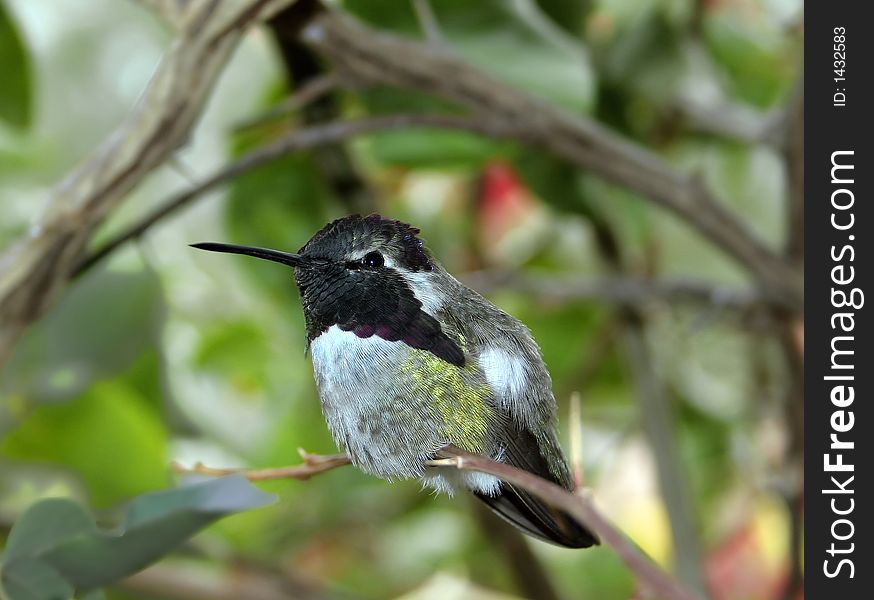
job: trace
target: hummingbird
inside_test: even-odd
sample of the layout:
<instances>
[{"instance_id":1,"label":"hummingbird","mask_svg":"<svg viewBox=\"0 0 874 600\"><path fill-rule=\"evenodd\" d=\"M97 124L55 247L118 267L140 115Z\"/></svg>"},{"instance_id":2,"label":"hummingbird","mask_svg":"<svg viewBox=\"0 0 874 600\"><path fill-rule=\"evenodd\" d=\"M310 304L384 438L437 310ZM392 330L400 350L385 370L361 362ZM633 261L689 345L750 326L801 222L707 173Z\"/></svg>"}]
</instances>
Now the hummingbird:
<instances>
[{"instance_id":1,"label":"hummingbird","mask_svg":"<svg viewBox=\"0 0 874 600\"><path fill-rule=\"evenodd\" d=\"M530 329L445 271L419 237L420 229L377 214L345 216L324 226L297 253L214 242L191 244L198 249L252 256L292 267L302 303L306 329L306 351L310 353L322 411L334 440L360 470L383 479L415 479L438 493L471 492L500 516L530 536L564 547L581 548L600 543L596 535L570 517L520 488L483 473L435 468L427 465L449 445L528 471L572 491L575 486L556 434L556 406L550 376Z\"/></svg>"}]
</instances>

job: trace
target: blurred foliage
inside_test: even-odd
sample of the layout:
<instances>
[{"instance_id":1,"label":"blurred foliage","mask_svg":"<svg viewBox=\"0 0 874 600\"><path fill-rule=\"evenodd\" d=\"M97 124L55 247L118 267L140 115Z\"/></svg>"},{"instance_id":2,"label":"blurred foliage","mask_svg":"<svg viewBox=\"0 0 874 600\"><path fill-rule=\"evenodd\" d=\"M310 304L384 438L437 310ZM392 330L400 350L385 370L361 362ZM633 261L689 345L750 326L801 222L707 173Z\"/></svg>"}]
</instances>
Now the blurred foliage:
<instances>
[{"instance_id":1,"label":"blurred foliage","mask_svg":"<svg viewBox=\"0 0 874 600\"><path fill-rule=\"evenodd\" d=\"M163 318L163 300L159 279L149 271L117 272L99 268L74 282L58 307L33 327L19 343L14 357L2 369L0 387L4 394L16 395L41 404L65 401L88 389L94 383L122 371L146 353L158 351L160 329ZM142 390L152 396L153 389ZM76 339L76 345L64 343Z\"/></svg>"},{"instance_id":2,"label":"blurred foliage","mask_svg":"<svg viewBox=\"0 0 874 600\"><path fill-rule=\"evenodd\" d=\"M304 153L277 160L233 181L223 195L210 195L73 283L58 306L27 332L0 373L0 511L6 541L0 579L13 598L45 597L104 586L205 528L186 544L186 559L207 565L205 579L257 566L276 578L334 597L490 597L483 590L517 595L511 567L463 498L431 497L414 482L386 483L347 467L304 482L275 482L259 486L279 497L274 505L209 522L264 500L239 482L216 481L148 495L172 485L167 466L172 459L221 466L267 466L297 462L296 448L333 453L304 348L303 319L290 271L265 262L191 252L185 244L209 239L295 250L345 208L314 154ZM683 98L707 98L766 111L779 109L795 83L800 62L798 0L595 0L489 1L431 0L440 42L493 76L574 112L591 116L706 181L718 197L777 248L783 240L784 171L779 152L767 144L724 139L684 113ZM362 185L372 192L372 209L418 225L431 250L452 273L496 268L559 280L590 279L610 273L598 252L592 218L603 220L620 241L624 263L634 276L695 278L721 285L743 285L743 272L700 237L635 195L521 144L485 139L461 132L417 129L369 135L344 145ZM775 343L717 307L653 306L643 311L656 368L670 400L707 555L704 559L716 600L771 598L787 572L786 514L771 490L787 437L780 412L785 386ZM49 189L129 111L169 38L145 8L131 3L1 0L0 10L0 245L6 246L39 216ZM665 512L643 434L629 366L616 334L616 307L593 300L551 300L534 293L495 289L488 297L532 328L552 374L563 440L568 440L568 395L582 391L584 470L602 509L649 553L669 566L672 553ZM131 196L130 205L99 234L103 240L154 204L229 160L301 125L297 117L252 131L232 133L234 125L280 101L286 76L267 32L249 35L224 76L196 133L174 167L162 170ZM633 577L609 548L570 552L532 541L531 547L565 598L625 599L636 593ZM337 93L343 116L455 111L459 109L415 91L378 88ZM340 7L381 29L423 40L423 31L410 2L347 0ZM56 546L82 560L110 551L113 566L84 581L51 557ZM174 593L108 587L107 598L172 598ZM119 525L118 506L132 500L125 535L109 538L104 525Z\"/></svg>"},{"instance_id":3,"label":"blurred foliage","mask_svg":"<svg viewBox=\"0 0 874 600\"><path fill-rule=\"evenodd\" d=\"M32 89L30 62L27 49L19 33L18 28L8 11L4 3L0 1L0 70L4 75L3 91L0 95L0 122L4 122L19 128L25 128L31 123Z\"/></svg>"},{"instance_id":4,"label":"blurred foliage","mask_svg":"<svg viewBox=\"0 0 874 600\"><path fill-rule=\"evenodd\" d=\"M567 40L556 25L544 17L535 2L506 2L499 0L488 0L472 3L461 0L441 0L431 5L443 41L473 64L502 80L574 110L586 110L594 100L595 78L584 47L573 40ZM390 0L348 0L343 6L353 14L379 27L407 35L419 36L422 30L411 3L400 3Z\"/></svg>"},{"instance_id":5,"label":"blurred foliage","mask_svg":"<svg viewBox=\"0 0 874 600\"><path fill-rule=\"evenodd\" d=\"M270 502L270 496L253 487L240 474L167 491L143 495L132 502L116 531L101 532L85 510L71 500L60 498L42 500L28 509L15 524L9 535L0 568L0 592L12 600L69 598L74 592L86 593L138 571L182 542L204 526L226 514L262 506Z\"/></svg>"}]
</instances>

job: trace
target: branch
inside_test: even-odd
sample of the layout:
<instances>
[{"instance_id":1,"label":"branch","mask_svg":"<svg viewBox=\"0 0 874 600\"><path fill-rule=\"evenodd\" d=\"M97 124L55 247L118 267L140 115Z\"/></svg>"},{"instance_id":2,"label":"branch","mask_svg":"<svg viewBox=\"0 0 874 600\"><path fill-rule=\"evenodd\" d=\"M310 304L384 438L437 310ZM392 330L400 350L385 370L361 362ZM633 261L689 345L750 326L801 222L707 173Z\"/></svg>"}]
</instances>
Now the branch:
<instances>
[{"instance_id":1,"label":"branch","mask_svg":"<svg viewBox=\"0 0 874 600\"><path fill-rule=\"evenodd\" d=\"M28 234L19 240L0 257L0 365L5 361L15 341L27 326L52 306L76 270L92 233L121 202L131 189L186 141L228 59L249 26L292 0L240 0L236 2L200 2L188 10L171 13L182 20L177 37L167 52L133 112L90 158L72 172L54 191L44 215Z\"/></svg>"},{"instance_id":2,"label":"branch","mask_svg":"<svg viewBox=\"0 0 874 600\"><path fill-rule=\"evenodd\" d=\"M564 301L595 300L627 305L640 306L655 302L668 303L688 303L709 305L716 308L748 312L769 306L770 298L757 290L715 286L707 282L689 279L656 280L642 277L621 276L603 277L595 279L571 279L552 276L528 276L520 273L493 271L479 271L466 274L460 278L469 286L483 293L506 289L522 292L546 299Z\"/></svg>"},{"instance_id":3,"label":"branch","mask_svg":"<svg viewBox=\"0 0 874 600\"><path fill-rule=\"evenodd\" d=\"M524 489L548 503L566 512L581 524L596 533L600 539L613 548L639 580L644 585L659 597L671 600L698 600L697 596L686 589L645 555L597 510L588 496L574 494L553 483L521 469L469 453L449 444L437 454L441 457L427 462L426 466L438 468L454 468L488 473ZM314 455L299 449L305 464L275 469L219 469L207 467L199 463L189 470L174 463L174 471L181 473L193 473L218 476L241 473L253 481L288 479L306 480L311 477L350 463L347 455Z\"/></svg>"},{"instance_id":4,"label":"branch","mask_svg":"<svg viewBox=\"0 0 874 600\"><path fill-rule=\"evenodd\" d=\"M180 474L197 474L213 476L223 476L235 474L242 474L250 481L264 481L282 479L293 479L305 481L316 475L344 466L351 464L351 460L345 454L325 455L312 454L301 449L297 449L304 462L302 464L286 467L258 469L232 468L218 468L208 467L199 462L191 468L187 468L176 462L170 464L173 471Z\"/></svg>"},{"instance_id":5,"label":"branch","mask_svg":"<svg viewBox=\"0 0 874 600\"><path fill-rule=\"evenodd\" d=\"M437 47L441 46L446 47L446 41L441 30L439 23L428 0L412 0L412 6L420 26L427 42Z\"/></svg>"},{"instance_id":6,"label":"branch","mask_svg":"<svg viewBox=\"0 0 874 600\"><path fill-rule=\"evenodd\" d=\"M778 145L779 130L785 114L779 109L768 112L762 112L748 106L731 102L724 98L711 98L706 101L682 94L677 100L677 110L689 121L689 125L696 131L748 144L767 144L773 146Z\"/></svg>"},{"instance_id":7,"label":"branch","mask_svg":"<svg viewBox=\"0 0 874 600\"><path fill-rule=\"evenodd\" d=\"M700 64L699 70L707 74L703 84L682 86L674 101L674 109L686 121L688 126L697 131L748 144L765 144L776 147L781 143L781 132L785 118L785 111L782 107L765 111L756 108L750 105L733 101L725 91L715 75L719 69L710 53L702 42L698 35L687 42L693 64ZM695 2L696 11L701 12L702 2ZM700 14L695 18L702 18Z\"/></svg>"},{"instance_id":8,"label":"branch","mask_svg":"<svg viewBox=\"0 0 874 600\"><path fill-rule=\"evenodd\" d=\"M341 80L335 73L328 73L308 81L292 94L270 109L260 114L241 122L234 127L234 131L238 132L259 127L284 118L341 87Z\"/></svg>"},{"instance_id":9,"label":"branch","mask_svg":"<svg viewBox=\"0 0 874 600\"><path fill-rule=\"evenodd\" d=\"M276 15L269 23L282 63L287 84L296 88L307 87L309 83L324 77L335 78L339 85L341 78L335 73L328 73L330 67L300 41L300 30L321 8L320 0L299 0L296 4ZM375 204L374 193L362 176L360 170L346 145L337 144L313 149L311 153L312 161L323 181L347 213L369 213ZM341 119L343 102L338 90L323 94L314 101L305 106L298 118L299 127L308 126ZM347 79L342 81L346 88L351 87L355 84Z\"/></svg>"},{"instance_id":10,"label":"branch","mask_svg":"<svg viewBox=\"0 0 874 600\"><path fill-rule=\"evenodd\" d=\"M787 188L786 217L787 240L786 249L787 256L792 260L802 263L804 254L804 109L803 76L793 93L786 110L785 135L783 142L783 154L788 182Z\"/></svg>"},{"instance_id":11,"label":"branch","mask_svg":"<svg viewBox=\"0 0 874 600\"><path fill-rule=\"evenodd\" d=\"M499 137L510 134L502 127L486 121L451 115L401 114L328 123L290 132L268 145L250 152L232 163L220 169L192 188L172 197L135 224L114 237L92 254L84 258L76 265L75 274L81 274L125 243L142 235L155 224L186 206L201 195L228 180L250 171L261 165L293 152L338 142L362 134L412 127L450 128Z\"/></svg>"},{"instance_id":12,"label":"branch","mask_svg":"<svg viewBox=\"0 0 874 600\"><path fill-rule=\"evenodd\" d=\"M680 584L645 555L596 509L591 499L585 495L576 495L553 483L524 470L483 457L471 454L450 445L444 451L449 457L431 461L431 466L442 468L454 468L491 474L504 481L520 487L553 506L566 512L581 524L594 532L601 540L614 549L642 584L659 598L675 600L694 600L698 597Z\"/></svg>"},{"instance_id":13,"label":"branch","mask_svg":"<svg viewBox=\"0 0 874 600\"><path fill-rule=\"evenodd\" d=\"M379 32L335 10L326 10L316 16L302 31L304 41L335 64L344 75L365 85L389 85L429 93L464 106L474 114L493 122L502 123L535 144L574 165L645 196L676 215L744 266L767 292L794 311L800 310L803 302L801 273L765 244L748 226L716 199L697 177L677 170L653 153L589 119L578 117L500 82L449 53L436 50L431 46Z\"/></svg>"}]
</instances>

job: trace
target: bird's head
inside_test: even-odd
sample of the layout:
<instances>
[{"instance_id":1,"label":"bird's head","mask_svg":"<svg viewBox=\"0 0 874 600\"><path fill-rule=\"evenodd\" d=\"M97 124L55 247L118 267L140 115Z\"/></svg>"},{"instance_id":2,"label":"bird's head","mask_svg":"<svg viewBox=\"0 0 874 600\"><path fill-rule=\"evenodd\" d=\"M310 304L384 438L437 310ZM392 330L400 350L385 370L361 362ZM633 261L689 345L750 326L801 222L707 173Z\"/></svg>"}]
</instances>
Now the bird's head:
<instances>
[{"instance_id":1,"label":"bird's head","mask_svg":"<svg viewBox=\"0 0 874 600\"><path fill-rule=\"evenodd\" d=\"M444 295L439 288L440 275L444 273L418 236L419 228L372 213L368 216L354 215L335 220L321 229L296 254L269 249L211 242L192 245L197 248L212 251L242 254L293 266L295 279L300 290L307 327L309 343L334 324L363 338L375 335L390 341L404 341L414 347L427 349L455 364L464 364L462 351L443 334L434 314L441 306Z\"/></svg>"}]
</instances>

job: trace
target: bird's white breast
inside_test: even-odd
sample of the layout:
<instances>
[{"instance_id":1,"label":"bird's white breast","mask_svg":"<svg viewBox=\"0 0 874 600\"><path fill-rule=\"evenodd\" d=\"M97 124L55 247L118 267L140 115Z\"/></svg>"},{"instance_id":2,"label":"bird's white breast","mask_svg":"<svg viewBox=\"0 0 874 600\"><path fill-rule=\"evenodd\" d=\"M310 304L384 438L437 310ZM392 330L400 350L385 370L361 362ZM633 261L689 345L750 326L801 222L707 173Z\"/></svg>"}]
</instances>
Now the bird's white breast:
<instances>
[{"instance_id":1,"label":"bird's white breast","mask_svg":"<svg viewBox=\"0 0 874 600\"><path fill-rule=\"evenodd\" d=\"M424 464L440 448L455 441L441 437L442 425L440 411L433 410L433 398L419 396L411 384L419 375L400 372L400 367L412 352L417 352L402 342L390 342L376 336L361 338L334 325L312 341L311 350L315 377L325 418L336 442L347 450L356 466L367 472L383 478L419 478L426 485L440 492L450 493L460 485L491 495L498 492L499 482L495 477L473 473L440 473L426 470Z\"/></svg>"},{"instance_id":2,"label":"bird's white breast","mask_svg":"<svg viewBox=\"0 0 874 600\"><path fill-rule=\"evenodd\" d=\"M354 463L363 470L384 478L398 478L421 477L424 457L445 444L436 438L434 423L423 423L421 411L415 410L415 399L396 380L397 370L412 349L401 342L390 342L376 336L361 338L334 325L315 339L311 345L314 373L324 415L336 442L348 451Z\"/></svg>"},{"instance_id":3,"label":"bird's white breast","mask_svg":"<svg viewBox=\"0 0 874 600\"><path fill-rule=\"evenodd\" d=\"M350 332L344 331L334 324L312 341L311 348L312 358L317 379L323 378L328 385L344 385L361 376L368 370L372 370L375 365L384 361L385 356L393 353L392 343L374 335L367 338L361 338Z\"/></svg>"}]
</instances>

